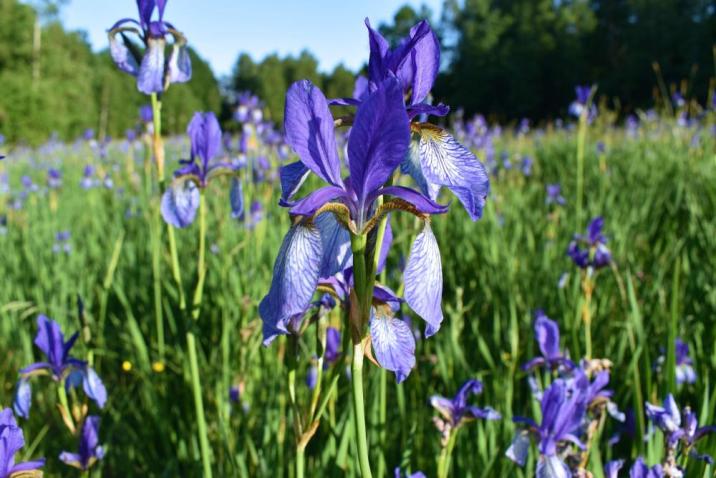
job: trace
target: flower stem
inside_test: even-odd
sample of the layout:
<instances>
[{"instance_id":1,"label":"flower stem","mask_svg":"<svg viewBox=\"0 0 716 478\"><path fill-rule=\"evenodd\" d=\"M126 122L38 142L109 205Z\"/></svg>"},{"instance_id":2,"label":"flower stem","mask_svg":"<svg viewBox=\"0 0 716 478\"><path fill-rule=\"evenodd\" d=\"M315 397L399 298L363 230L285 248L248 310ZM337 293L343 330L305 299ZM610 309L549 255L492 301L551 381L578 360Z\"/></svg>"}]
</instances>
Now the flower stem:
<instances>
[{"instance_id":1,"label":"flower stem","mask_svg":"<svg viewBox=\"0 0 716 478\"><path fill-rule=\"evenodd\" d=\"M199 374L196 339L191 329L187 334L187 346L189 351L191 376L200 444L203 468L204 478L211 478L212 474L211 467L211 453L209 445L200 378ZM199 218L199 236L198 277L194 297L192 314L193 320L192 329L198 321L203 292L205 272L206 202L204 192L200 189Z\"/></svg>"},{"instance_id":2,"label":"flower stem","mask_svg":"<svg viewBox=\"0 0 716 478\"><path fill-rule=\"evenodd\" d=\"M352 371L353 401L355 428L360 469L360 474L362 478L371 478L372 476L370 467L367 438L365 419L365 412L363 390L363 364L364 352L362 342L354 343L353 350Z\"/></svg>"},{"instance_id":3,"label":"flower stem","mask_svg":"<svg viewBox=\"0 0 716 478\"><path fill-rule=\"evenodd\" d=\"M71 432L74 433L75 431L75 426L72 417L72 413L69 407L68 399L64 381L60 381L62 382L58 382L58 396L60 403L61 407L64 409L63 418Z\"/></svg>"},{"instance_id":4,"label":"flower stem","mask_svg":"<svg viewBox=\"0 0 716 478\"><path fill-rule=\"evenodd\" d=\"M588 126L588 108L585 108L586 111L581 114L579 119L577 145L577 186L576 209L576 230L581 230L582 217L583 201L584 177L584 158L586 138Z\"/></svg>"},{"instance_id":5,"label":"flower stem","mask_svg":"<svg viewBox=\"0 0 716 478\"><path fill-rule=\"evenodd\" d=\"M447 478L449 474L452 453L456 442L456 438L458 433L458 429L451 429L447 444L442 448L438 461L438 478Z\"/></svg>"},{"instance_id":6,"label":"flower stem","mask_svg":"<svg viewBox=\"0 0 716 478\"><path fill-rule=\"evenodd\" d=\"M582 288L584 295L584 301L582 307L582 316L585 338L585 356L588 360L592 358L592 348L591 325L592 319L591 308L591 304L594 287L592 280L588 273L584 273L582 280Z\"/></svg>"},{"instance_id":7,"label":"flower stem","mask_svg":"<svg viewBox=\"0 0 716 478\"><path fill-rule=\"evenodd\" d=\"M197 419L197 423L199 430L199 436L204 478L211 478L212 475L209 444L206 424L198 365L196 340L193 332L189 331L186 336L187 340L187 347L189 352L190 368L193 394Z\"/></svg>"},{"instance_id":8,"label":"flower stem","mask_svg":"<svg viewBox=\"0 0 716 478\"><path fill-rule=\"evenodd\" d=\"M305 450L303 446L299 445L296 451L296 478L304 478L305 458Z\"/></svg>"}]
</instances>

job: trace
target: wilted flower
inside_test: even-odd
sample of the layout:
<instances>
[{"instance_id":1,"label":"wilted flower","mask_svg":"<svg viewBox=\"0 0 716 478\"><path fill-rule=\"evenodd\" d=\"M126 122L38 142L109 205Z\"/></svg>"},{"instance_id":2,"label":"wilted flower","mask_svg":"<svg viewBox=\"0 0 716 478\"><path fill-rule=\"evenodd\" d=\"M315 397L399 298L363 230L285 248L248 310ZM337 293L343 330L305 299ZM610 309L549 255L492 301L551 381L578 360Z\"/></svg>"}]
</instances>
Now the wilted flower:
<instances>
[{"instance_id":1,"label":"wilted flower","mask_svg":"<svg viewBox=\"0 0 716 478\"><path fill-rule=\"evenodd\" d=\"M602 233L604 225L604 220L601 216L593 219L588 226L586 235L575 235L573 240L568 247L567 254L577 266L583 269L590 267L596 269L602 268L611 262L611 253L606 245L607 239Z\"/></svg>"},{"instance_id":2,"label":"wilted flower","mask_svg":"<svg viewBox=\"0 0 716 478\"><path fill-rule=\"evenodd\" d=\"M189 81L192 73L191 62L185 36L175 29L173 25L164 20L164 11L167 0L137 0L140 21L125 18L117 22L109 31L110 51L112 58L119 69L136 77L138 90L146 94L161 93L172 83L180 83ZM172 50L169 59L165 61L165 49L169 35L173 39ZM136 35L146 49L141 53L138 45L128 37L129 32ZM152 20L155 9L158 10L158 20Z\"/></svg>"},{"instance_id":3,"label":"wilted flower","mask_svg":"<svg viewBox=\"0 0 716 478\"><path fill-rule=\"evenodd\" d=\"M79 448L79 453L75 453L64 451L60 454L59 459L68 465L79 469L85 471L89 470L96 462L104 457L104 449L99 443L99 436L100 418L96 416L88 416L84 421L80 437Z\"/></svg>"},{"instance_id":4,"label":"wilted flower","mask_svg":"<svg viewBox=\"0 0 716 478\"><path fill-rule=\"evenodd\" d=\"M15 463L15 456L25 445L24 437L22 429L18 426L11 409L7 408L0 411L0 478L11 478L16 475L20 475L24 472L29 472L37 470L46 464L44 459L40 459L27 462ZM28 476L34 476L29 473Z\"/></svg>"}]
</instances>

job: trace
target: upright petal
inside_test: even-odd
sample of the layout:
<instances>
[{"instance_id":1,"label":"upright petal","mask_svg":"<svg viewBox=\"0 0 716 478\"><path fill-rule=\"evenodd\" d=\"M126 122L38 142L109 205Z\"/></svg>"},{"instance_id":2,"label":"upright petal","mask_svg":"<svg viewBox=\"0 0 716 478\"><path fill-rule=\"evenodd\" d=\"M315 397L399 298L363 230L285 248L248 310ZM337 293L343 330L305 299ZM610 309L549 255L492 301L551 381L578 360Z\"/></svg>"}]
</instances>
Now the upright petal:
<instances>
[{"instance_id":1,"label":"upright petal","mask_svg":"<svg viewBox=\"0 0 716 478\"><path fill-rule=\"evenodd\" d=\"M368 195L385 184L396 168L400 165L408 150L410 139L410 128L401 90L398 81L394 78L389 78L380 84L379 88L368 96L358 108L348 142L348 153L351 184L358 198L359 205L363 206Z\"/></svg>"},{"instance_id":2,"label":"upright petal","mask_svg":"<svg viewBox=\"0 0 716 478\"><path fill-rule=\"evenodd\" d=\"M168 70L168 75L170 83L182 83L187 82L191 79L192 73L192 67L191 60L187 46L183 44L174 44L172 50L169 61L167 66Z\"/></svg>"},{"instance_id":3,"label":"upright petal","mask_svg":"<svg viewBox=\"0 0 716 478\"><path fill-rule=\"evenodd\" d=\"M411 369L415 366L415 338L409 326L402 320L389 316L377 316L373 311L370 323L370 330L373 348L377 361L383 368L395 372L398 383L404 381L410 373Z\"/></svg>"},{"instance_id":4,"label":"upright petal","mask_svg":"<svg viewBox=\"0 0 716 478\"><path fill-rule=\"evenodd\" d=\"M110 48L110 53L114 62L119 69L134 76L137 76L139 71L139 64L125 43L126 40L122 33L110 32L109 36ZM121 36L122 38L118 40L117 35Z\"/></svg>"},{"instance_id":5,"label":"upright petal","mask_svg":"<svg viewBox=\"0 0 716 478\"><path fill-rule=\"evenodd\" d=\"M162 197L161 204L161 213L164 220L169 224L178 228L183 228L188 226L193 223L199 205L200 197L200 192L192 180L184 180L171 185L167 189Z\"/></svg>"},{"instance_id":6,"label":"upright petal","mask_svg":"<svg viewBox=\"0 0 716 478\"><path fill-rule=\"evenodd\" d=\"M404 274L405 292L405 299L409 306L428 324L425 333L426 337L430 337L438 331L443 318L441 305L443 282L440 251L435 237L429 225L426 224L422 233L417 236L412 246Z\"/></svg>"},{"instance_id":7,"label":"upright petal","mask_svg":"<svg viewBox=\"0 0 716 478\"><path fill-rule=\"evenodd\" d=\"M137 0L137 3L139 14L140 19L143 25L148 25L151 20L152 14L155 8L156 3L155 0Z\"/></svg>"},{"instance_id":8,"label":"upright petal","mask_svg":"<svg viewBox=\"0 0 716 478\"><path fill-rule=\"evenodd\" d=\"M164 87L165 61L164 49L166 44L164 38L150 38L147 39L147 49L141 63L138 74L137 85L139 91L145 94L159 93L163 91Z\"/></svg>"},{"instance_id":9,"label":"upright petal","mask_svg":"<svg viewBox=\"0 0 716 478\"><path fill-rule=\"evenodd\" d=\"M213 112L196 112L193 117L187 128L187 133L191 141L191 155L200 157L205 165L204 169L207 170L209 162L218 155L222 147L222 132L218 120Z\"/></svg>"},{"instance_id":10,"label":"upright petal","mask_svg":"<svg viewBox=\"0 0 716 478\"><path fill-rule=\"evenodd\" d=\"M367 17L365 22L369 35L369 46L370 50L368 70L369 80L373 88L385 78L387 71L386 67L384 63L389 50L389 45L386 39L378 32L372 28Z\"/></svg>"},{"instance_id":11,"label":"upright petal","mask_svg":"<svg viewBox=\"0 0 716 478\"><path fill-rule=\"evenodd\" d=\"M38 331L34 341L35 345L46 355L49 361L54 368L62 365L65 345L64 340L64 336L58 323L44 315L40 314L37 320Z\"/></svg>"},{"instance_id":12,"label":"upright petal","mask_svg":"<svg viewBox=\"0 0 716 478\"><path fill-rule=\"evenodd\" d=\"M298 190L308 176L310 170L300 161L299 161L280 166L279 171L281 187L281 200L284 204L288 202Z\"/></svg>"},{"instance_id":13,"label":"upright petal","mask_svg":"<svg viewBox=\"0 0 716 478\"><path fill-rule=\"evenodd\" d=\"M422 102L428 95L432 87L437 76L440 63L440 45L437 37L425 20L411 28L411 36L421 35L415 44L412 51L410 60L412 71L412 91L411 104L417 104ZM422 30L427 30L424 34Z\"/></svg>"},{"instance_id":14,"label":"upright petal","mask_svg":"<svg viewBox=\"0 0 716 478\"><path fill-rule=\"evenodd\" d=\"M506 452L506 456L511 460L520 466L524 466L529 453L530 443L529 434L525 431L518 431L515 436L510 446Z\"/></svg>"},{"instance_id":15,"label":"upright petal","mask_svg":"<svg viewBox=\"0 0 716 478\"><path fill-rule=\"evenodd\" d=\"M229 197L230 195L231 216L232 218L241 220L244 216L245 206L242 184L238 177L233 177L231 183L230 192Z\"/></svg>"},{"instance_id":16,"label":"upright petal","mask_svg":"<svg viewBox=\"0 0 716 478\"><path fill-rule=\"evenodd\" d=\"M537 318L534 325L535 334L542 356L549 360L557 358L561 356L559 348L560 337L559 330L557 323L550 319L543 313L543 312L539 311L536 314Z\"/></svg>"},{"instance_id":17,"label":"upright petal","mask_svg":"<svg viewBox=\"0 0 716 478\"><path fill-rule=\"evenodd\" d=\"M368 80L364 75L359 75L356 79L354 84L353 99L362 100L369 90Z\"/></svg>"},{"instance_id":18,"label":"upright petal","mask_svg":"<svg viewBox=\"0 0 716 478\"><path fill-rule=\"evenodd\" d=\"M348 232L336 219L333 213L322 213L315 218L314 222L320 231L322 246L322 254L321 265L319 275L320 278L328 278L344 270L352 264L352 259L350 237Z\"/></svg>"},{"instance_id":19,"label":"upright petal","mask_svg":"<svg viewBox=\"0 0 716 478\"><path fill-rule=\"evenodd\" d=\"M259 313L264 323L264 343L268 344L278 333L288 333L286 326L289 320L295 316L303 314L310 303L318 283L322 253L322 244L319 230L314 226L297 223L290 229L285 237L274 265L272 282L268 294L264 297L259 306Z\"/></svg>"},{"instance_id":20,"label":"upright petal","mask_svg":"<svg viewBox=\"0 0 716 478\"><path fill-rule=\"evenodd\" d=\"M286 95L284 122L287 143L291 146L305 165L325 181L336 186L342 185L340 170L340 164L335 139L334 120L325 97L321 90L308 80L302 80L292 84Z\"/></svg>"},{"instance_id":21,"label":"upright petal","mask_svg":"<svg viewBox=\"0 0 716 478\"><path fill-rule=\"evenodd\" d=\"M431 125L423 124L420 129L420 157L423 173L428 182L448 187L460 200L472 219L476 220L480 218L490 189L489 179L486 169L473 153L458 142L447 131Z\"/></svg>"}]
</instances>

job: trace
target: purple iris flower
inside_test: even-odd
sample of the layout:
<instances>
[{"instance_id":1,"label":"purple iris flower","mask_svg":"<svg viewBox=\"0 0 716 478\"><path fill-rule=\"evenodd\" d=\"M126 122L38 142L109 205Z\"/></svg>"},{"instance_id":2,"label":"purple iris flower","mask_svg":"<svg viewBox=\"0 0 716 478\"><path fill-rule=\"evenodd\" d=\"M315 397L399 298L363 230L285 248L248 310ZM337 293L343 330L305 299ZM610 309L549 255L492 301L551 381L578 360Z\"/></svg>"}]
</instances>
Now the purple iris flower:
<instances>
[{"instance_id":1,"label":"purple iris flower","mask_svg":"<svg viewBox=\"0 0 716 478\"><path fill-rule=\"evenodd\" d=\"M490 189L489 178L486 169L470 150L462 145L447 131L432 124L416 120L417 115L445 116L449 111L449 107L442 104L434 106L426 103L438 73L440 61L440 46L437 37L426 21L422 21L411 28L408 36L402 39L396 47L391 49L387 40L378 32L372 28L366 18L369 35L370 54L367 79L357 83L353 99L333 100L331 104L358 105L379 88L380 84L388 78L396 77L407 101L407 110L411 133L417 134L417 142L411 146L410 152L401 163L401 172L413 178L423 194L433 200L437 199L441 187L447 187L456 195L472 219L480 219Z\"/></svg>"},{"instance_id":2,"label":"purple iris flower","mask_svg":"<svg viewBox=\"0 0 716 478\"><path fill-rule=\"evenodd\" d=\"M532 171L533 161L529 156L524 156L522 159L521 166L521 170L524 176L528 177L531 176Z\"/></svg>"},{"instance_id":3,"label":"purple iris flower","mask_svg":"<svg viewBox=\"0 0 716 478\"><path fill-rule=\"evenodd\" d=\"M237 104L234 114L234 119L240 123L246 123L251 122L256 123L260 123L263 118L262 106L258 97L250 92L247 91L238 93L236 100Z\"/></svg>"},{"instance_id":4,"label":"purple iris flower","mask_svg":"<svg viewBox=\"0 0 716 478\"><path fill-rule=\"evenodd\" d=\"M445 213L447 209L414 190L399 186L384 186L408 152L410 129L401 88L397 78L388 78L373 92L367 95L358 108L347 146L349 177L344 180L341 176L341 167L335 140L334 122L325 97L319 89L306 80L295 83L287 93L285 121L286 141L298 154L301 161L281 167L282 205L289 208L292 216L299 216L285 238L274 267L274 274L270 290L260 304L259 311L264 323L264 339L267 344L278 334L288 333L287 326L292 317L305 311L321 278L329 278L342 270L334 260L338 248L346 248L350 240L348 229L365 234L375 222L370 220L375 211L374 201L380 196L394 196L393 203L422 217L428 214ZM423 232L416 238L405 274L406 302L429 324L427 336L437 331L442 320L440 301L442 290L442 275L439 250L434 236L427 222ZM372 328L374 345L398 346L396 340L403 338L402 321L383 322L384 314L377 314ZM309 170L330 184L293 203L292 198L305 179ZM322 212L320 208L341 210L336 216ZM410 346L406 345L401 352L409 351Z\"/></svg>"},{"instance_id":5,"label":"purple iris flower","mask_svg":"<svg viewBox=\"0 0 716 478\"><path fill-rule=\"evenodd\" d=\"M87 128L83 133L82 137L84 141L90 141L94 139L95 135L95 131L91 128Z\"/></svg>"},{"instance_id":6,"label":"purple iris flower","mask_svg":"<svg viewBox=\"0 0 716 478\"><path fill-rule=\"evenodd\" d=\"M597 113L595 105L590 105L590 98L593 87L589 85L575 86L576 99L569 105L569 113L575 117L580 118L583 114L587 114L587 117L590 122L595 118Z\"/></svg>"},{"instance_id":7,"label":"purple iris flower","mask_svg":"<svg viewBox=\"0 0 716 478\"><path fill-rule=\"evenodd\" d=\"M80 182L81 187L84 189L89 189L95 186L96 182L94 178L95 170L94 166L87 164L83 171L83 176Z\"/></svg>"},{"instance_id":8,"label":"purple iris flower","mask_svg":"<svg viewBox=\"0 0 716 478\"><path fill-rule=\"evenodd\" d=\"M96 416L88 416L84 421L80 437L79 448L79 452L75 453L64 451L60 454L59 459L68 465L84 471L89 470L98 461L104 457L104 449L99 443L99 438L100 418Z\"/></svg>"},{"instance_id":9,"label":"purple iris flower","mask_svg":"<svg viewBox=\"0 0 716 478\"><path fill-rule=\"evenodd\" d=\"M675 91L672 95L671 97L674 104L677 108L681 108L686 105L686 101L684 97L679 91Z\"/></svg>"},{"instance_id":10,"label":"purple iris flower","mask_svg":"<svg viewBox=\"0 0 716 478\"><path fill-rule=\"evenodd\" d=\"M164 21L164 12L167 0L137 0L140 21L126 18L119 21L109 30L110 52L113 60L119 69L136 77L138 90L144 94L161 93L172 83L182 83L190 80L192 73L191 61L186 43L186 38L171 23ZM165 60L165 51L169 35L172 39L170 59ZM130 33L137 36L146 49L141 53L139 45L128 37ZM158 10L158 20L153 20L154 10Z\"/></svg>"},{"instance_id":11,"label":"purple iris flower","mask_svg":"<svg viewBox=\"0 0 716 478\"><path fill-rule=\"evenodd\" d=\"M560 366L565 366L571 369L575 367L574 363L563 354L560 349L560 334L558 324L552 320L541 310L535 311L535 321L534 325L535 337L540 348L541 356L533 358L522 366L523 370L531 370L537 367L545 366L546 368L555 369Z\"/></svg>"},{"instance_id":12,"label":"purple iris flower","mask_svg":"<svg viewBox=\"0 0 716 478\"><path fill-rule=\"evenodd\" d=\"M76 333L66 342L63 333L58 323L41 314L37 318L38 331L34 341L35 345L45 354L47 361L34 363L25 368L20 371L20 375L27 376L38 374L49 373L55 381L60 381L64 380L71 369L75 367L84 367L86 363L70 356L70 351L78 337L80 333Z\"/></svg>"},{"instance_id":13,"label":"purple iris flower","mask_svg":"<svg viewBox=\"0 0 716 478\"><path fill-rule=\"evenodd\" d=\"M546 204L556 204L563 205L566 203L565 199L561 194L561 187L559 183L555 183L546 185L546 194L547 192Z\"/></svg>"},{"instance_id":14,"label":"purple iris flower","mask_svg":"<svg viewBox=\"0 0 716 478\"><path fill-rule=\"evenodd\" d=\"M414 473L402 472L402 470L398 467L397 466L394 470L394 478L427 478L425 474L423 472L419 471L418 471Z\"/></svg>"},{"instance_id":15,"label":"purple iris flower","mask_svg":"<svg viewBox=\"0 0 716 478\"><path fill-rule=\"evenodd\" d=\"M583 269L590 268L598 269L607 266L611 261L611 253L606 245L607 240L602 232L604 225L604 220L601 216L593 219L588 226L586 235L575 235L568 247L567 254L577 266Z\"/></svg>"},{"instance_id":16,"label":"purple iris flower","mask_svg":"<svg viewBox=\"0 0 716 478\"><path fill-rule=\"evenodd\" d=\"M0 411L0 478L11 478L13 475L40 469L45 464L45 460L41 459L20 463L15 463L15 455L22 449L25 444L23 430L18 426L11 409L7 408Z\"/></svg>"},{"instance_id":17,"label":"purple iris flower","mask_svg":"<svg viewBox=\"0 0 716 478\"><path fill-rule=\"evenodd\" d=\"M153 121L153 110L151 105L147 104L140 107L139 112L140 121L144 123L152 123Z\"/></svg>"},{"instance_id":18,"label":"purple iris flower","mask_svg":"<svg viewBox=\"0 0 716 478\"><path fill-rule=\"evenodd\" d=\"M632 466L629 473L629 478L662 478L665 476L664 471L661 465L657 464L650 468L644 461L642 457L638 457ZM624 464L624 460L617 460L606 463L604 472L606 478L618 478L618 474Z\"/></svg>"},{"instance_id":19,"label":"purple iris flower","mask_svg":"<svg viewBox=\"0 0 716 478\"><path fill-rule=\"evenodd\" d=\"M500 414L490 407L481 408L468 404L468 398L472 395L477 395L482 392L483 386L479 380L473 379L469 379L461 386L454 398L448 398L437 395L431 396L430 401L431 405L441 414L446 424L453 430L469 420L476 419L497 420L501 418Z\"/></svg>"},{"instance_id":20,"label":"purple iris flower","mask_svg":"<svg viewBox=\"0 0 716 478\"><path fill-rule=\"evenodd\" d=\"M646 413L648 417L667 437L667 443L670 448L674 448L680 442L690 448L694 446L696 442L705 437L707 434L716 432L716 426L709 426L699 427L696 415L689 407L685 407L682 415L673 397L670 393L664 401L663 406L657 406L646 402ZM711 457L707 455L700 455L694 450L692 450L692 456L712 463L713 461Z\"/></svg>"},{"instance_id":21,"label":"purple iris flower","mask_svg":"<svg viewBox=\"0 0 716 478\"><path fill-rule=\"evenodd\" d=\"M162 198L161 205L161 213L166 222L178 228L184 228L193 223L199 205L200 195L200 189L204 189L212 178L225 174L233 174L234 168L231 164L216 160L221 153L222 145L222 132L217 119L213 112L207 113L195 113L189 125L187 130L191 143L191 155L189 160L180 160L181 166L174 174L174 180L171 186L167 188ZM230 200L233 216L237 217L241 215L243 208L243 195L234 182L230 196Z\"/></svg>"},{"instance_id":22,"label":"purple iris flower","mask_svg":"<svg viewBox=\"0 0 716 478\"><path fill-rule=\"evenodd\" d=\"M336 328L332 327L328 327L327 331L326 340L326 348L324 352L324 359L326 364L331 364L335 362L340 357L341 336L340 332Z\"/></svg>"},{"instance_id":23,"label":"purple iris flower","mask_svg":"<svg viewBox=\"0 0 716 478\"><path fill-rule=\"evenodd\" d=\"M534 434L538 440L538 446L540 457L537 467L537 477L559 478L572 476L571 472L561 456L562 450L573 444L584 450L584 445L577 436L582 426L587 407L584 395L575 389L573 385L562 379L558 379L543 393L541 401L542 420L539 425L530 418L516 417L512 419L517 423L523 423L527 425L530 432ZM511 446L506 453L507 457L519 464L524 465L529 449L529 439L527 433L523 431L518 433Z\"/></svg>"},{"instance_id":24,"label":"purple iris flower","mask_svg":"<svg viewBox=\"0 0 716 478\"><path fill-rule=\"evenodd\" d=\"M68 231L61 231L56 234L55 238L55 242L52 249L53 253L58 254L61 252L68 254L72 251L72 246L70 242L71 237L71 233Z\"/></svg>"},{"instance_id":25,"label":"purple iris flower","mask_svg":"<svg viewBox=\"0 0 716 478\"><path fill-rule=\"evenodd\" d=\"M56 189L60 187L62 183L62 175L60 171L54 168L49 168L47 175L47 183L48 187L52 189Z\"/></svg>"},{"instance_id":26,"label":"purple iris flower","mask_svg":"<svg viewBox=\"0 0 716 478\"><path fill-rule=\"evenodd\" d=\"M693 362L689 354L689 345L677 337L675 346L676 356L676 380L678 384L688 383L691 384L696 382L696 374L693 367Z\"/></svg>"}]
</instances>

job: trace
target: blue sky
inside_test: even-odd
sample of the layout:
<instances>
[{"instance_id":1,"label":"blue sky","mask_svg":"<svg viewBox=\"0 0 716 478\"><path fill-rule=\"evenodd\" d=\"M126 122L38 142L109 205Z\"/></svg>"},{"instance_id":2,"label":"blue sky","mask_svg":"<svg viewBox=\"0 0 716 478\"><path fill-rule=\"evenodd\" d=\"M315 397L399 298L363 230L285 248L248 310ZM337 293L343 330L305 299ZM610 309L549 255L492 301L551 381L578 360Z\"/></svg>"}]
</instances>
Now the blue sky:
<instances>
[{"instance_id":1,"label":"blue sky","mask_svg":"<svg viewBox=\"0 0 716 478\"><path fill-rule=\"evenodd\" d=\"M190 42L209 62L218 75L230 73L239 52L247 52L256 60L276 51L281 55L298 53L303 49L308 49L317 57L321 71L329 71L339 63L356 70L367 60L368 42L363 20L367 15L374 25L391 19L396 9L407 3L417 8L424 3L433 10L434 18L438 17L443 0L250 0L169 0L164 17L186 34ZM66 27L73 30L85 30L95 51L107 46L106 30L118 19L126 17L137 18L135 0L72 0L62 11L61 18Z\"/></svg>"}]
</instances>

